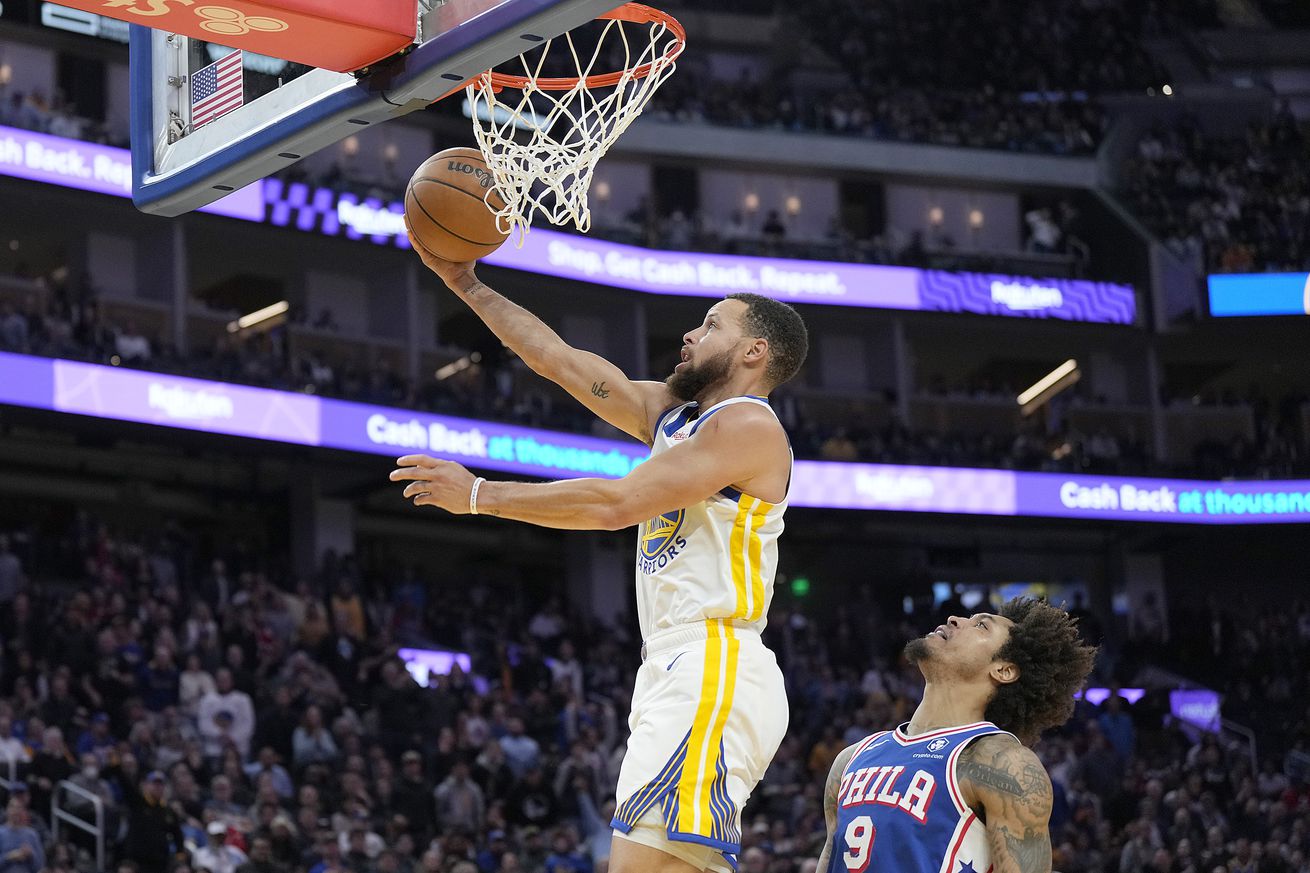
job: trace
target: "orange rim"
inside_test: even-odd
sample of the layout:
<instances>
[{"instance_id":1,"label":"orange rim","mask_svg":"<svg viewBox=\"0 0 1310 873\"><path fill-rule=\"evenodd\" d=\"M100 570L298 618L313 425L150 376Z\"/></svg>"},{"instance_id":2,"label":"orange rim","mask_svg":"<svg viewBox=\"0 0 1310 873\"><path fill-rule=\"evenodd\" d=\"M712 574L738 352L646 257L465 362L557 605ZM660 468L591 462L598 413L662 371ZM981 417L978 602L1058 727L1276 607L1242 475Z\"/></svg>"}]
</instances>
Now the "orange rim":
<instances>
[{"instance_id":1,"label":"orange rim","mask_svg":"<svg viewBox=\"0 0 1310 873\"><path fill-rule=\"evenodd\" d=\"M636 2L629 2L618 8L598 16L598 20L616 20L638 24L663 24L675 39L658 60L627 70L586 77L584 84L588 89L614 86L628 75L638 79L648 77L655 66L663 66L674 61L685 48L686 38L685 29L674 17L658 9ZM570 91L581 81L581 77L532 78L493 72L489 76L491 89L497 92L505 88L525 89L530 85L537 90L548 91ZM485 81L480 78L473 82L474 86L480 88L488 87Z\"/></svg>"}]
</instances>

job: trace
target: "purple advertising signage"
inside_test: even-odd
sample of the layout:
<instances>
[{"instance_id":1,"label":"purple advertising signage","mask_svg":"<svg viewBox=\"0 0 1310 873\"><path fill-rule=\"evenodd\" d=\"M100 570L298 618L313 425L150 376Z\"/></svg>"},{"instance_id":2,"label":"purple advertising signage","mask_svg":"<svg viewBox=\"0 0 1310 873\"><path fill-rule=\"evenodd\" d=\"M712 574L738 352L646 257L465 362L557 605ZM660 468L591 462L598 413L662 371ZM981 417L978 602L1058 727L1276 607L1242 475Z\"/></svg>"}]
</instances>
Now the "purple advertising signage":
<instances>
[{"instance_id":1,"label":"purple advertising signage","mask_svg":"<svg viewBox=\"0 0 1310 873\"><path fill-rule=\"evenodd\" d=\"M487 264L653 294L717 298L736 291L750 291L795 303L991 315L1132 325L1136 316L1135 292L1128 286L1080 280L1047 279L831 262L652 250L537 227L521 240L517 236L482 261ZM407 248L402 203L335 193L328 189L270 179L263 182L268 221L275 225Z\"/></svg>"},{"instance_id":2,"label":"purple advertising signage","mask_svg":"<svg viewBox=\"0 0 1310 873\"><path fill-rule=\"evenodd\" d=\"M635 443L326 399L293 393L88 364L0 353L0 403L165 426L395 457L409 453L426 453L479 468L550 478L593 476L616 478L626 475L647 457L647 448ZM797 507L1204 524L1310 523L1310 480L1235 482L1095 476L982 469L797 461L790 502Z\"/></svg>"},{"instance_id":3,"label":"purple advertising signage","mask_svg":"<svg viewBox=\"0 0 1310 873\"><path fill-rule=\"evenodd\" d=\"M306 445L318 445L320 437L318 399L299 394L58 360L53 362L54 380L51 408L65 412L209 432L268 439Z\"/></svg>"},{"instance_id":4,"label":"purple advertising signage","mask_svg":"<svg viewBox=\"0 0 1310 873\"><path fill-rule=\"evenodd\" d=\"M328 447L395 457L411 453L427 454L477 467L551 478L586 476L621 478L649 456L644 445L475 420L325 399L321 403L322 438L319 444Z\"/></svg>"},{"instance_id":5,"label":"purple advertising signage","mask_svg":"<svg viewBox=\"0 0 1310 873\"><path fill-rule=\"evenodd\" d=\"M128 150L8 127L0 126L0 174L89 191L129 198L132 194L132 171L131 156ZM251 221L263 221L264 207L260 185L250 185L204 207L199 211Z\"/></svg>"},{"instance_id":6,"label":"purple advertising signage","mask_svg":"<svg viewBox=\"0 0 1310 873\"><path fill-rule=\"evenodd\" d=\"M750 291L794 303L978 314L1132 325L1136 311L1134 290L1127 286L1079 280L1033 278L846 263L651 250L537 228L526 235L521 249L516 238L483 260L490 264L658 294L717 298L736 291Z\"/></svg>"},{"instance_id":7,"label":"purple advertising signage","mask_svg":"<svg viewBox=\"0 0 1310 873\"><path fill-rule=\"evenodd\" d=\"M1218 733L1221 726L1221 698L1217 692L1207 689L1185 689L1170 691L1170 708L1172 715L1180 720L1209 732Z\"/></svg>"}]
</instances>

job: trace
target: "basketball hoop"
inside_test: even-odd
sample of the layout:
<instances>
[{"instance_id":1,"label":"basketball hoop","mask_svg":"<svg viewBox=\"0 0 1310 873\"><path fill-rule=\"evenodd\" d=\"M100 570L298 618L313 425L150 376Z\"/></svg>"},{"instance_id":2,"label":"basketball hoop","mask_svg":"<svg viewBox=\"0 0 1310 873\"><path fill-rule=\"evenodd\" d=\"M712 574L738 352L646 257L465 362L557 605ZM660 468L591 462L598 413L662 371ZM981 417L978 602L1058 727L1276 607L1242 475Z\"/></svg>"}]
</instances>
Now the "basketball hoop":
<instances>
[{"instance_id":1,"label":"basketball hoop","mask_svg":"<svg viewBox=\"0 0 1310 873\"><path fill-rule=\"evenodd\" d=\"M558 226L570 221L585 233L592 222L587 196L596 163L643 110L661 84L672 72L685 44L685 29L671 15L633 1L597 18L605 23L594 50L580 54L571 33L544 43L516 59L523 75L488 71L466 86L476 139L505 204L496 214L503 233L521 227L519 246L536 212ZM563 40L557 51L567 50L565 62L577 75L544 76L552 43ZM622 49L623 69L616 72L592 73L604 53ZM641 38L630 37L630 30L648 28Z\"/></svg>"}]
</instances>

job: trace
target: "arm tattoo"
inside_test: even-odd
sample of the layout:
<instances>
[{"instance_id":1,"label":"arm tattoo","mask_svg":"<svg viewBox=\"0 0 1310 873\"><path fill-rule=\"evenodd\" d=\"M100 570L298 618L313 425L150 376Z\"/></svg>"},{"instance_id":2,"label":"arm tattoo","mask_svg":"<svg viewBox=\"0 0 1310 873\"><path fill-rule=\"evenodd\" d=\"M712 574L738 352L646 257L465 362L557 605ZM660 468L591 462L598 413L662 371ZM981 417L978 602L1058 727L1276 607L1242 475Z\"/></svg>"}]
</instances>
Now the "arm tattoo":
<instances>
[{"instance_id":1,"label":"arm tattoo","mask_svg":"<svg viewBox=\"0 0 1310 873\"><path fill-rule=\"evenodd\" d=\"M473 296L482 290L488 287L480 281L477 281L464 290L465 296Z\"/></svg>"},{"instance_id":2,"label":"arm tattoo","mask_svg":"<svg viewBox=\"0 0 1310 873\"><path fill-rule=\"evenodd\" d=\"M1051 873L1052 849L1048 830L1042 829L1025 828L1022 838L1016 835L1003 825L997 825L990 835L990 840L994 864L1007 855L1012 862L1013 866L1005 866L1003 861L997 865L1000 870L1016 869L1022 873Z\"/></svg>"},{"instance_id":3,"label":"arm tattoo","mask_svg":"<svg viewBox=\"0 0 1310 873\"><path fill-rule=\"evenodd\" d=\"M1023 796L1024 792L1023 788L1011 774L1003 770L969 759L964 759L959 762L957 773L960 778L970 780L976 785L1019 797Z\"/></svg>"},{"instance_id":4,"label":"arm tattoo","mask_svg":"<svg viewBox=\"0 0 1310 873\"><path fill-rule=\"evenodd\" d=\"M608 399L610 395L610 389L606 389L606 383L602 381L598 383L593 383L591 390L592 394L602 399Z\"/></svg>"},{"instance_id":5,"label":"arm tattoo","mask_svg":"<svg viewBox=\"0 0 1310 873\"><path fill-rule=\"evenodd\" d=\"M826 873L829 867L837 818L837 804L840 787L845 770L851 759L857 744L849 747L838 754L832 765L825 785L823 805L827 827L827 838L819 857L816 873Z\"/></svg>"},{"instance_id":6,"label":"arm tattoo","mask_svg":"<svg viewBox=\"0 0 1310 873\"><path fill-rule=\"evenodd\" d=\"M1049 777L1035 754L1005 738L983 738L969 747L961 756L957 769L962 785L966 785L982 808L996 873L1050 873L1052 860L1049 822L1052 804L1052 788Z\"/></svg>"}]
</instances>

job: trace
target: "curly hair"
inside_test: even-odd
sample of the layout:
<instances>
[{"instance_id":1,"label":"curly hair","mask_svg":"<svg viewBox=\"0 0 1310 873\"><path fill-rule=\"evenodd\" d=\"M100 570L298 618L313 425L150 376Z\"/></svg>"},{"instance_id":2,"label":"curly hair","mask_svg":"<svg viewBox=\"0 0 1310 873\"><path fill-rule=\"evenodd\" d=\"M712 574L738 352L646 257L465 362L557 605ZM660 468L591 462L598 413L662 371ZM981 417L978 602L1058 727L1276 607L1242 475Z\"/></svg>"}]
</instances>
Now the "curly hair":
<instances>
[{"instance_id":1,"label":"curly hair","mask_svg":"<svg viewBox=\"0 0 1310 873\"><path fill-rule=\"evenodd\" d=\"M765 370L765 377L773 387L783 384L795 376L806 359L808 351L808 334L805 324L798 312L788 304L754 293L740 292L727 295L726 299L740 300L749 307L742 319L743 328L750 335L766 339L769 344L769 357Z\"/></svg>"},{"instance_id":2,"label":"curly hair","mask_svg":"<svg viewBox=\"0 0 1310 873\"><path fill-rule=\"evenodd\" d=\"M997 659L1014 663L1020 672L1018 680L1000 686L986 708L985 719L1017 736L1024 745L1032 746L1044 730L1066 723L1074 709L1074 693L1082 687L1092 669L1097 648L1082 644L1076 622L1068 613L1042 599L1017 597L1005 603L998 614L1013 622L1008 641L998 650Z\"/></svg>"}]
</instances>

